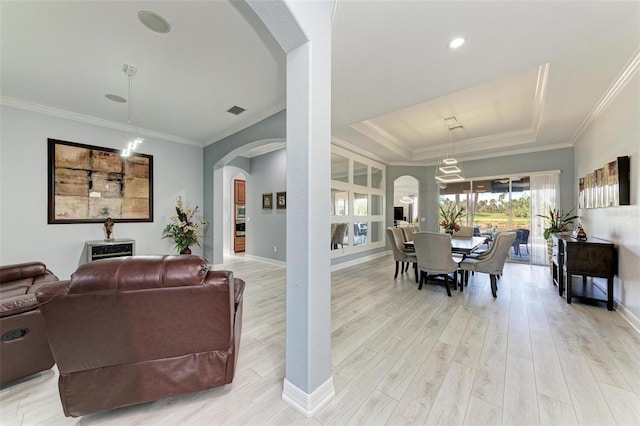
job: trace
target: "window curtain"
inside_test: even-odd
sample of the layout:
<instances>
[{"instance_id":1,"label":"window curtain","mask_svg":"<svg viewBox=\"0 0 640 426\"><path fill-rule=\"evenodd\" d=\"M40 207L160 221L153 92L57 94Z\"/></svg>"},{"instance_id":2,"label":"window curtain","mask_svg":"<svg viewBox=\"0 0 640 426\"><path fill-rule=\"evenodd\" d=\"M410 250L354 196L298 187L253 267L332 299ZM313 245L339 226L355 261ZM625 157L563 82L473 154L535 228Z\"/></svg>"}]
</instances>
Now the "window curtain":
<instances>
[{"instance_id":1,"label":"window curtain","mask_svg":"<svg viewBox=\"0 0 640 426\"><path fill-rule=\"evenodd\" d=\"M546 225L545 219L538 216L540 214L544 215L548 213L550 209L558 208L559 204L559 173L555 172L554 173L534 175L530 176L531 206L531 257L531 263L541 265L549 265L547 250L547 243L543 236L543 232Z\"/></svg>"}]
</instances>

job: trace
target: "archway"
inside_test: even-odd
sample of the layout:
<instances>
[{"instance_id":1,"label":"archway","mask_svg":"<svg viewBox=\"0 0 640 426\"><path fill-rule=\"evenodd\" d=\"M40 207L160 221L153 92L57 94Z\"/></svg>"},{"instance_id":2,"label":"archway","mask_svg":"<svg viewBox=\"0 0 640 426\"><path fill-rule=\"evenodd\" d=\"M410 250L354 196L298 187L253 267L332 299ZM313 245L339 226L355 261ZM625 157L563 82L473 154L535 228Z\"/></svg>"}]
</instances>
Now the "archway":
<instances>
[{"instance_id":1,"label":"archway","mask_svg":"<svg viewBox=\"0 0 640 426\"><path fill-rule=\"evenodd\" d=\"M394 180L394 193L393 197L394 215L394 225L405 222L412 223L418 223L420 215L419 212L419 195L420 191L418 179L412 176L404 175Z\"/></svg>"}]
</instances>

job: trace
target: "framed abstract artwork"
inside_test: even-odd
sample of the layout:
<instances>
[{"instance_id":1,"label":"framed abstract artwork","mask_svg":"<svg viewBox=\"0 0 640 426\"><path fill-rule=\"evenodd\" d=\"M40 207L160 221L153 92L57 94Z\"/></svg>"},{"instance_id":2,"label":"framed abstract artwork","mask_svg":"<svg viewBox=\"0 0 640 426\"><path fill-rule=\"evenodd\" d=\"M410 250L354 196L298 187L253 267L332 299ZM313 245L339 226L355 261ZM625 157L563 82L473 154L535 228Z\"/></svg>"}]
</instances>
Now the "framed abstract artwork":
<instances>
[{"instance_id":1,"label":"framed abstract artwork","mask_svg":"<svg viewBox=\"0 0 640 426\"><path fill-rule=\"evenodd\" d=\"M48 139L48 224L86 223L102 223L108 216L116 222L153 222L153 156L144 154L134 153L127 157L122 156L118 150L52 139Z\"/></svg>"}]
</instances>

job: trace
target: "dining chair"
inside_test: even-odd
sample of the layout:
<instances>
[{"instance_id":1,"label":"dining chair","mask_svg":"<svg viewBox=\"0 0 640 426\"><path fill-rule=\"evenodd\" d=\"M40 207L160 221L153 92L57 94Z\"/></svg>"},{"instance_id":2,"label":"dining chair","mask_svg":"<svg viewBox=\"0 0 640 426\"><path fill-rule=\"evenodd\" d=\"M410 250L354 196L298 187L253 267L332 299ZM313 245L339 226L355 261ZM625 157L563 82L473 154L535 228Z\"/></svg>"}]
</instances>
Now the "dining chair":
<instances>
[{"instance_id":1,"label":"dining chair","mask_svg":"<svg viewBox=\"0 0 640 426\"><path fill-rule=\"evenodd\" d=\"M524 244L528 255L529 253L528 245L530 230L526 229L516 229L516 238L512 245L514 249L514 254L520 256L520 245Z\"/></svg>"},{"instance_id":2,"label":"dining chair","mask_svg":"<svg viewBox=\"0 0 640 426\"><path fill-rule=\"evenodd\" d=\"M473 237L473 229L472 227L464 226L460 226L460 229L454 233L452 237L455 238L469 238Z\"/></svg>"},{"instance_id":3,"label":"dining chair","mask_svg":"<svg viewBox=\"0 0 640 426\"><path fill-rule=\"evenodd\" d=\"M402 230L400 228L390 227L387 229L387 233L393 253L395 262L395 272L394 279L396 279L398 274L399 266L402 263L402 272L404 273L408 268L409 263L412 263L414 267L416 278L415 278L418 283L418 274L416 254L415 251L407 250L404 245L404 239Z\"/></svg>"},{"instance_id":4,"label":"dining chair","mask_svg":"<svg viewBox=\"0 0 640 426\"><path fill-rule=\"evenodd\" d=\"M497 235L490 251L484 256L476 258L470 257L463 260L459 265L460 269L465 271L465 277L468 278L468 271L488 273L490 277L492 295L495 299L497 296L497 277L503 273L503 268L510 249L516 237L516 232L508 231Z\"/></svg>"},{"instance_id":5,"label":"dining chair","mask_svg":"<svg viewBox=\"0 0 640 426\"><path fill-rule=\"evenodd\" d=\"M347 231L347 223L338 223L332 233L331 244L332 249L338 249L338 243L342 248L344 245L345 232Z\"/></svg>"},{"instance_id":6,"label":"dining chair","mask_svg":"<svg viewBox=\"0 0 640 426\"><path fill-rule=\"evenodd\" d=\"M413 241L413 237L414 231L412 227L410 226L406 226L401 228L404 236L404 241Z\"/></svg>"},{"instance_id":7,"label":"dining chair","mask_svg":"<svg viewBox=\"0 0 640 426\"><path fill-rule=\"evenodd\" d=\"M421 290L423 284L427 279L429 273L439 276L443 276L447 295L451 298L451 292L449 284L449 274L454 273L453 280L454 288L457 288L457 277L458 265L453 259L451 252L451 236L445 233L423 232L418 232L413 235L415 248L420 276L419 290Z\"/></svg>"}]
</instances>

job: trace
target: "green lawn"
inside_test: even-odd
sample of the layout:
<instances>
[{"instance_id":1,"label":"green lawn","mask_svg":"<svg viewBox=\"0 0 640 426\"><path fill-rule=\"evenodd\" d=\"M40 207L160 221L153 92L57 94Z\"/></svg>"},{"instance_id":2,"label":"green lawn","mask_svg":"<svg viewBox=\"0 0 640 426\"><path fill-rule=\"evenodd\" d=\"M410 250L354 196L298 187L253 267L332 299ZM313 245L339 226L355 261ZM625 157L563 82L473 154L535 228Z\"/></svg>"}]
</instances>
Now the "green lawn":
<instances>
[{"instance_id":1,"label":"green lawn","mask_svg":"<svg viewBox=\"0 0 640 426\"><path fill-rule=\"evenodd\" d=\"M481 231L492 230L494 227L501 231L509 229L509 220L508 215L501 213L476 212L474 220L473 226L479 226ZM513 223L513 228L530 228L530 218L514 217L512 221Z\"/></svg>"}]
</instances>

